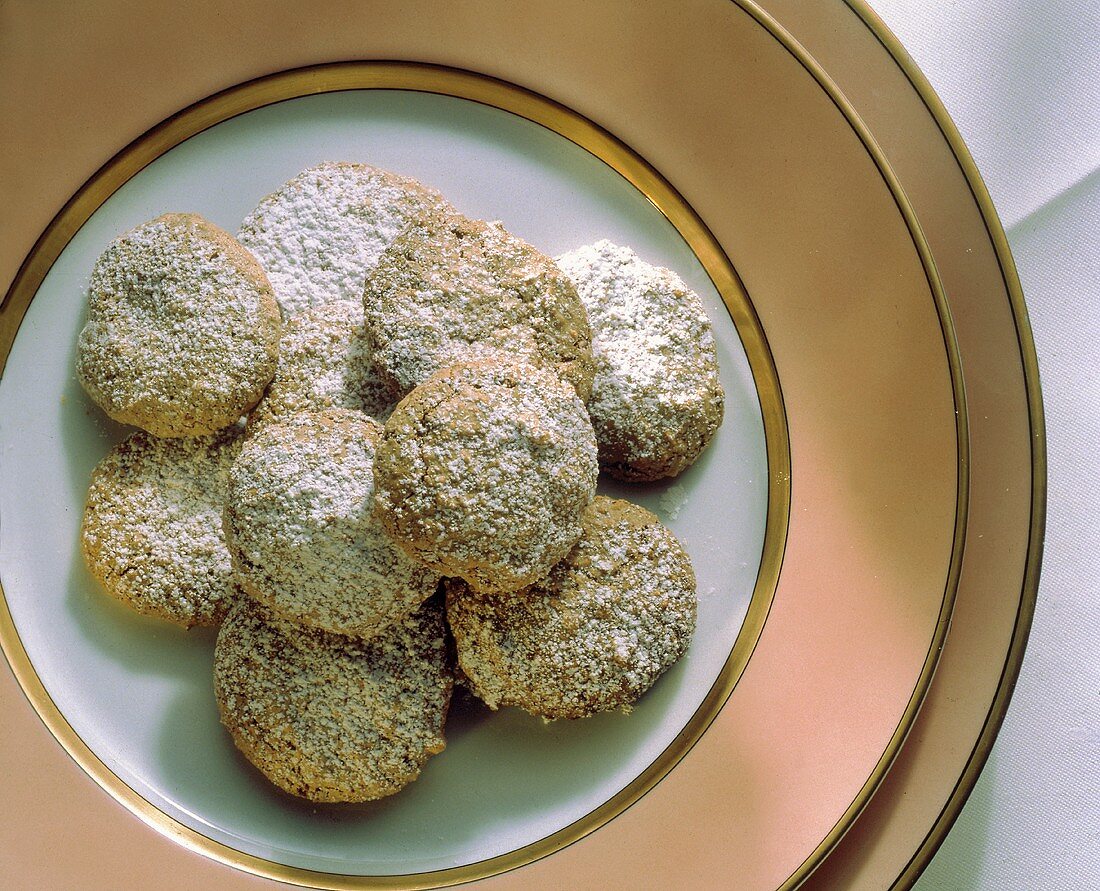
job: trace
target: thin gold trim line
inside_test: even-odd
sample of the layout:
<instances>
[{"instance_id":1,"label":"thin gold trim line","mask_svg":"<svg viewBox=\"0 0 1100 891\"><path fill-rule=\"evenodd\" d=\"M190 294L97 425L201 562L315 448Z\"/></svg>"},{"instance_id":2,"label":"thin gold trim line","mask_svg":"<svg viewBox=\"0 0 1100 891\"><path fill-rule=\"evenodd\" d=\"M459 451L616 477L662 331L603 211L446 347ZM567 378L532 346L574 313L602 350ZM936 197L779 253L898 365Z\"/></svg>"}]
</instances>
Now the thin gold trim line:
<instances>
[{"instance_id":1,"label":"thin gold trim line","mask_svg":"<svg viewBox=\"0 0 1100 891\"><path fill-rule=\"evenodd\" d=\"M692 718L671 744L627 787L585 817L541 840L506 854L460 867L407 875L351 876L287 866L238 851L178 822L129 787L90 750L56 707L30 663L0 586L0 643L31 705L77 763L109 794L154 828L194 851L248 871L285 882L338 889L369 888L419 889L470 881L522 866L576 841L624 811L663 778L698 740L733 690L763 630L778 581L790 513L790 444L779 382L762 327L736 273L716 239L679 193L639 155L593 122L551 100L517 86L468 71L409 62L345 62L283 72L223 90L170 117L128 145L89 179L51 222L24 262L0 308L0 374L25 311L53 262L87 219L116 189L167 150L211 126L256 108L314 93L358 89L403 89L464 98L506 111L560 134L604 162L642 192L679 232L701 262L722 297L748 356L761 408L768 460L768 503L761 563L745 620L721 672Z\"/></svg>"},{"instance_id":2,"label":"thin gold trim line","mask_svg":"<svg viewBox=\"0 0 1100 891\"><path fill-rule=\"evenodd\" d=\"M954 536L943 602L931 644L913 693L884 753L858 795L820 844L782 885L780 891L789 891L802 883L837 844L868 803L899 753L927 692L946 636L960 578L968 508L969 478L969 450L968 423L960 354L950 311L931 251L912 206L883 151L858 113L836 83L790 32L752 0L732 0L773 35L821 86L863 143L887 184L910 232L930 286L943 334L956 412L956 428L958 448L958 468Z\"/></svg>"},{"instance_id":3,"label":"thin gold trim line","mask_svg":"<svg viewBox=\"0 0 1100 891\"><path fill-rule=\"evenodd\" d=\"M1041 568L1047 505L1047 461L1044 411L1037 354L1021 284L1002 223L970 151L934 88L898 39L864 0L844 0L888 53L920 97L951 150L975 200L995 254L1010 303L1024 375L1032 458L1031 508L1021 598L997 688L978 737L956 784L929 832L891 887L899 889L911 888L937 852L958 817L989 756L1008 709L1023 660L1036 605Z\"/></svg>"}]
</instances>

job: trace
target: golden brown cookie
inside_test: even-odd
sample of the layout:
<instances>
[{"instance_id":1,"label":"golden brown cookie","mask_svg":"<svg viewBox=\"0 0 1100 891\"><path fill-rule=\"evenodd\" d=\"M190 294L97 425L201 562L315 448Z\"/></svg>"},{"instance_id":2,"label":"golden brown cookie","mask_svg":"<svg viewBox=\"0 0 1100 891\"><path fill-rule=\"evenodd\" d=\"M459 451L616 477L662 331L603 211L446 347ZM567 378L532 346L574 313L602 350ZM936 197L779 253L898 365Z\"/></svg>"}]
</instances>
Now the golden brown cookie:
<instances>
[{"instance_id":1,"label":"golden brown cookie","mask_svg":"<svg viewBox=\"0 0 1100 891\"><path fill-rule=\"evenodd\" d=\"M695 628L697 609L696 584L690 560L675 537L649 511L628 502L598 496L585 515L583 535L565 560L556 565L545 580L515 592L490 596L478 593L460 580L447 580L447 616L456 644L459 666L472 690L492 708L513 705L544 718L580 718L611 709L628 709L686 651Z\"/></svg>"},{"instance_id":2,"label":"golden brown cookie","mask_svg":"<svg viewBox=\"0 0 1100 891\"><path fill-rule=\"evenodd\" d=\"M232 596L230 557L223 538L221 518L227 488L229 468L240 448L240 428L231 428L206 437L165 440L140 431L118 445L95 467L83 515L81 542L86 564L108 593L144 614L160 617L185 627L219 624Z\"/></svg>"},{"instance_id":3,"label":"golden brown cookie","mask_svg":"<svg viewBox=\"0 0 1100 891\"><path fill-rule=\"evenodd\" d=\"M165 437L201 436L232 424L257 403L275 371L281 323L279 312L270 284L256 260L227 233L195 214L165 214L115 239L97 261L91 275L87 321L78 339L77 375L89 395L110 417Z\"/></svg>"},{"instance_id":4,"label":"golden brown cookie","mask_svg":"<svg viewBox=\"0 0 1100 891\"><path fill-rule=\"evenodd\" d=\"M556 262L576 286L591 323L596 372L588 408L596 432L602 469L617 478L630 481L646 481L677 475L691 465L710 442L723 419L724 401L712 328L701 301L674 272L647 264L632 250L604 240L560 256Z\"/></svg>"},{"instance_id":5,"label":"golden brown cookie","mask_svg":"<svg viewBox=\"0 0 1100 891\"><path fill-rule=\"evenodd\" d=\"M302 411L341 408L360 410L379 420L387 417L395 402L389 395L389 389L374 370L362 323L363 312L361 301L338 300L312 307L288 319L284 325L276 371L264 397L249 417L250 426L276 418L289 417Z\"/></svg>"},{"instance_id":6,"label":"golden brown cookie","mask_svg":"<svg viewBox=\"0 0 1100 891\"><path fill-rule=\"evenodd\" d=\"M389 418L375 460L376 512L386 530L410 555L444 575L462 577L480 590L511 591L537 580L570 550L580 534L580 518L593 497L598 473L595 439L585 409L572 386L547 369L499 358L485 358L442 369L402 400Z\"/></svg>"},{"instance_id":7,"label":"golden brown cookie","mask_svg":"<svg viewBox=\"0 0 1100 891\"><path fill-rule=\"evenodd\" d=\"M372 513L374 492L373 463L382 428L364 413L345 409L328 409L318 412L307 412L263 424L245 443L231 469L224 518L226 539L238 582L246 592L285 619L332 632L367 638L411 613L438 589L439 575L414 562L389 539Z\"/></svg>"},{"instance_id":8,"label":"golden brown cookie","mask_svg":"<svg viewBox=\"0 0 1100 891\"><path fill-rule=\"evenodd\" d=\"M381 254L406 225L430 209L447 204L440 194L412 179L363 164L329 161L306 169L264 198L242 223L237 238L254 253L270 279L280 304L289 316L313 306L339 299L362 300L363 282Z\"/></svg>"},{"instance_id":9,"label":"golden brown cookie","mask_svg":"<svg viewBox=\"0 0 1100 891\"><path fill-rule=\"evenodd\" d=\"M492 348L553 369L587 401L594 371L588 318L572 284L551 260L498 224L472 220L452 211L437 210L413 222L387 249L366 281L364 300L366 328L378 369L399 396L407 393L443 366L476 357Z\"/></svg>"},{"instance_id":10,"label":"golden brown cookie","mask_svg":"<svg viewBox=\"0 0 1100 891\"><path fill-rule=\"evenodd\" d=\"M279 620L249 598L241 597L227 617L218 635L214 660L214 689L222 721L239 749L269 780L289 793L318 802L366 801L391 795L416 779L429 757L445 749L443 732L453 684L448 662L441 606L434 600L369 641L330 634Z\"/></svg>"}]
</instances>

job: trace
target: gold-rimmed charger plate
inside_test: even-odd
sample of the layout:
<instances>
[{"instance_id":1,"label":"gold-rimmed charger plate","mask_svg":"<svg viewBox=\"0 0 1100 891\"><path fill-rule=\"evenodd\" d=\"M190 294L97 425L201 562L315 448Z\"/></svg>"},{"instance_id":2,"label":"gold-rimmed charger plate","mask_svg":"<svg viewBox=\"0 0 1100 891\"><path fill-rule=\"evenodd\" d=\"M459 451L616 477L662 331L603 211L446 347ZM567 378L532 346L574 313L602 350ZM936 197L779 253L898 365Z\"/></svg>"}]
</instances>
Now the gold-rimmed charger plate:
<instances>
[{"instance_id":1,"label":"gold-rimmed charger plate","mask_svg":"<svg viewBox=\"0 0 1100 891\"><path fill-rule=\"evenodd\" d=\"M877 137L907 190L933 251L952 308L967 385L972 463L968 543L950 632L929 696L893 769L859 821L805 887L819 890L912 887L952 827L986 762L1010 702L1028 638L1038 587L1046 506L1046 441L1038 365L1023 294L1003 228L976 166L944 106L905 49L864 0L807 4L791 0L767 0L766 5L829 71Z\"/></svg>"},{"instance_id":2,"label":"gold-rimmed charger plate","mask_svg":"<svg viewBox=\"0 0 1100 891\"><path fill-rule=\"evenodd\" d=\"M732 128L733 143L696 143L684 154L700 166L681 172L689 200L740 249L739 268L756 272L749 294L774 314L764 329L776 332L792 389L821 388L799 400L795 449L792 536L803 550L784 564L789 590L769 619L775 642L761 646L719 723L683 766L635 809L586 841L515 877L517 881L540 881L541 869L579 869L594 882L608 869L649 871L653 865L644 850L646 835L661 831L674 800L683 845L698 844L698 809L691 796L674 797L707 782L706 758L717 757L727 767L708 799L720 824L744 832L728 850L746 883L793 884L817 862L866 800L895 754L927 682L946 623L960 552L966 463L961 391L951 361L952 336L926 250L874 146L812 63L748 5L721 22L742 65L733 72L752 79L742 86L741 120L768 120L776 97L789 104L787 126L760 130L771 142L738 155L726 182L698 173L705 162L723 162L716 149L740 148L747 134ZM689 128L667 131L669 115L649 117L636 138L657 156L669 152ZM560 77L552 94L588 105L564 68L535 72ZM484 53L481 70L495 68L492 34L463 46ZM767 179L753 163L785 161L806 172L795 181L778 165ZM846 189L869 200L865 215L841 211ZM736 207L724 206L714 183L739 187ZM618 110L622 132L640 129L629 107ZM612 128L620 102L610 82L606 121ZM616 10L586 7L610 28ZM760 56L779 66L772 77L760 75ZM813 148L815 164L798 166L795 156ZM806 131L829 135L811 146L798 136ZM757 237L783 248L765 258ZM672 865L686 870L692 854L684 849ZM734 702L757 719L741 723ZM700 109L684 106L682 123ZM623 832L636 840L624 848ZM742 821L736 806L750 810Z\"/></svg>"}]
</instances>

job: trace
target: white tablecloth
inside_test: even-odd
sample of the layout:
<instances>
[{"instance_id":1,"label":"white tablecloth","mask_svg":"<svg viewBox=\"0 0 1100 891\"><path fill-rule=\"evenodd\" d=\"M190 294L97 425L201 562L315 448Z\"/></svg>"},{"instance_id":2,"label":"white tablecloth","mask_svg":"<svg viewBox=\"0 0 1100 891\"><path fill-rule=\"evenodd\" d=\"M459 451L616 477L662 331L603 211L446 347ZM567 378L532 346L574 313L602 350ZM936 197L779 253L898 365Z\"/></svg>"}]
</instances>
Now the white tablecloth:
<instances>
[{"instance_id":1,"label":"white tablecloth","mask_svg":"<svg viewBox=\"0 0 1100 891\"><path fill-rule=\"evenodd\" d=\"M1036 340L1046 412L1049 455L1049 508L1044 562L1034 623L1017 689L992 755L953 831L917 885L918 891L985 889L1068 889L1100 887L1100 510L1100 278L1100 0L872 0L878 12L904 43L946 104L975 158L1005 226L1020 274Z\"/></svg>"}]
</instances>

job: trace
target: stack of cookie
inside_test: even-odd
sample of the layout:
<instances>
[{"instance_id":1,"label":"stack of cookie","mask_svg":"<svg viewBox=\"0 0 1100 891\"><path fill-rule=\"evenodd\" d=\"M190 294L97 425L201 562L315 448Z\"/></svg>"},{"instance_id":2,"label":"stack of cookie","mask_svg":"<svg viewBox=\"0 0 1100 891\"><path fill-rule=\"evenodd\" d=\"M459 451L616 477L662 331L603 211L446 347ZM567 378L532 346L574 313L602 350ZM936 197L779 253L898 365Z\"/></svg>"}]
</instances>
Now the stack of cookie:
<instances>
[{"instance_id":1,"label":"stack of cookie","mask_svg":"<svg viewBox=\"0 0 1100 891\"><path fill-rule=\"evenodd\" d=\"M437 192L407 178L359 164L324 164L304 171L258 205L233 237L193 214L166 214L114 240L92 269L88 321L78 341L78 374L90 396L113 418L143 428L110 452L94 473L81 531L86 562L106 590L139 611L185 625L219 625L213 683L223 721L239 749L280 788L315 801L362 801L392 794L416 778L428 758L444 749L444 725L455 677L492 708L513 704L543 718L576 718L631 706L687 648L696 620L695 580L689 558L671 532L640 506L595 495L599 471L634 482L681 473L703 451L721 422L723 401L713 336L701 303L675 275L605 241L551 260L498 224L466 219Z\"/></svg>"}]
</instances>

